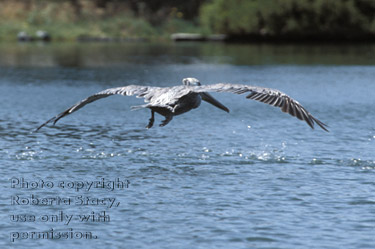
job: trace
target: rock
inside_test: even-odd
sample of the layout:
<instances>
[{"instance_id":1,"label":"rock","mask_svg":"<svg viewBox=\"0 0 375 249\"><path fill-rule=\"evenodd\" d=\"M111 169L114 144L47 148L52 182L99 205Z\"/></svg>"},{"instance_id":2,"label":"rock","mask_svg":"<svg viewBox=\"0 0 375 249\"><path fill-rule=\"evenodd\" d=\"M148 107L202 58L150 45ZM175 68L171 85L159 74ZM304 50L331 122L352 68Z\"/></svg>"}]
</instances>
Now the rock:
<instances>
[{"instance_id":1,"label":"rock","mask_svg":"<svg viewBox=\"0 0 375 249\"><path fill-rule=\"evenodd\" d=\"M204 41L205 39L205 37L204 36L200 34L190 33L175 33L171 35L171 39L175 41Z\"/></svg>"},{"instance_id":2,"label":"rock","mask_svg":"<svg viewBox=\"0 0 375 249\"><path fill-rule=\"evenodd\" d=\"M178 42L179 41L223 41L227 39L227 36L223 34L216 34L208 36L200 35L202 34L190 33L175 33L171 35L171 39L174 41Z\"/></svg>"},{"instance_id":3,"label":"rock","mask_svg":"<svg viewBox=\"0 0 375 249\"><path fill-rule=\"evenodd\" d=\"M36 33L36 36L38 40L45 41L50 41L51 39L51 38L48 32L42 30L38 30Z\"/></svg>"},{"instance_id":4,"label":"rock","mask_svg":"<svg viewBox=\"0 0 375 249\"><path fill-rule=\"evenodd\" d=\"M33 39L32 37L28 35L25 31L22 31L18 33L17 36L18 41L22 41L23 42L28 41L32 41Z\"/></svg>"}]
</instances>

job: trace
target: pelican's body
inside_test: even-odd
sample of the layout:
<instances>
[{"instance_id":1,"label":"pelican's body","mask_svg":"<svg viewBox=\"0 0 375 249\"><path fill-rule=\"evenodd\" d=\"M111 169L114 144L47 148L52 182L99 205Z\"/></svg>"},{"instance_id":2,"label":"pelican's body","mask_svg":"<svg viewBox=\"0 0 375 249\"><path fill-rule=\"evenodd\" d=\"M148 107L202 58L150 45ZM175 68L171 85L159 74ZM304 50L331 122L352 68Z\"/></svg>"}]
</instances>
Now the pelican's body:
<instances>
[{"instance_id":1,"label":"pelican's body","mask_svg":"<svg viewBox=\"0 0 375 249\"><path fill-rule=\"evenodd\" d=\"M186 78L182 81L184 85L169 87L156 87L131 85L123 87L112 88L102 91L87 98L74 105L46 122L37 128L38 130L50 122L56 123L61 118L81 108L87 104L102 98L117 94L128 96L134 95L144 98L147 104L133 107L131 109L149 108L151 111L151 117L146 128L151 128L154 123L154 114L155 112L165 117L160 126L164 126L170 122L174 116L182 114L199 107L203 100L227 112L230 110L206 92L229 92L238 94L249 93L246 98L257 100L281 108L282 111L305 121L312 128L314 128L314 122L327 132L326 125L314 117L303 107L299 103L280 91L273 89L239 84L221 83L201 86L200 82L194 78Z\"/></svg>"},{"instance_id":2,"label":"pelican's body","mask_svg":"<svg viewBox=\"0 0 375 249\"><path fill-rule=\"evenodd\" d=\"M179 87L174 87L170 89L170 91L157 97L152 101L148 104L140 106L133 107L133 109L142 108L147 108L151 109L151 115L150 121L146 128L150 128L153 126L154 118L154 114L155 112L167 118L162 122L160 126L164 126L171 121L173 117L187 112L200 106L202 97L200 93L190 93L176 100L173 98L173 94L169 94L175 92L179 92ZM167 106L161 106L157 103L165 103Z\"/></svg>"}]
</instances>

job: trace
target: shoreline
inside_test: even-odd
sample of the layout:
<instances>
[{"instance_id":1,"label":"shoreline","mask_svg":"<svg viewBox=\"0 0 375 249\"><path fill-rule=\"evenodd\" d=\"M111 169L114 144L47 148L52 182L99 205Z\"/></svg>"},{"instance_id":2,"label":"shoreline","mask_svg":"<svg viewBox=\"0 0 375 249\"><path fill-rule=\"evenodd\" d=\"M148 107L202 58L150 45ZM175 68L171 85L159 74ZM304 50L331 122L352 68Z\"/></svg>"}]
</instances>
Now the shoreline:
<instances>
[{"instance_id":1,"label":"shoreline","mask_svg":"<svg viewBox=\"0 0 375 249\"><path fill-rule=\"evenodd\" d=\"M305 35L282 35L276 36L254 35L242 35L244 36L233 35L217 34L205 35L198 33L174 33L167 37L163 36L141 37L134 36L130 37L92 36L79 36L72 39L71 38L63 39L64 38L54 39L52 35L49 39L45 39L33 36L30 36L26 39L20 39L16 37L13 39L0 39L0 43L17 41L23 43L43 42L47 43L52 42L83 42L113 43L152 42L158 41L161 42L208 42L237 43L248 43L283 44L287 43L300 44L328 44L337 43L341 44L350 43L356 44L365 43L375 43L375 35L367 34L369 35L345 36L337 36L315 35L311 36Z\"/></svg>"}]
</instances>

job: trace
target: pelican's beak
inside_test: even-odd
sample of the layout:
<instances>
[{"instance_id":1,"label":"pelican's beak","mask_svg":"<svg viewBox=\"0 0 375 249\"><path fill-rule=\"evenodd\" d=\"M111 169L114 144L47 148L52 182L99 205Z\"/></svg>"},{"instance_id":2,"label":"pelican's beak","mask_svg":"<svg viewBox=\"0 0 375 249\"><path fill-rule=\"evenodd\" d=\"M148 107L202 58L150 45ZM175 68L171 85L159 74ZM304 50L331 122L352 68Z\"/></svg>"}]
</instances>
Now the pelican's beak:
<instances>
[{"instance_id":1,"label":"pelican's beak","mask_svg":"<svg viewBox=\"0 0 375 249\"><path fill-rule=\"evenodd\" d=\"M209 94L205 92L202 92L201 94L200 92L202 99L203 100L223 110L229 113L229 109L222 104L214 98Z\"/></svg>"}]
</instances>

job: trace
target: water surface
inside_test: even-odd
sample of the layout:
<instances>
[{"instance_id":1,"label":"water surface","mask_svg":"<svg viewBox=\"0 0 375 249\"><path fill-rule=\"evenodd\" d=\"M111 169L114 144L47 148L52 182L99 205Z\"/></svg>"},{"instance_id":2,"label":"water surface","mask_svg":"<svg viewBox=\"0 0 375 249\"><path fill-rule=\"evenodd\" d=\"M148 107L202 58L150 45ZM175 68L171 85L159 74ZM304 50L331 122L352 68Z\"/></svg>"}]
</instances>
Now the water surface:
<instances>
[{"instance_id":1,"label":"water surface","mask_svg":"<svg viewBox=\"0 0 375 249\"><path fill-rule=\"evenodd\" d=\"M342 46L324 45L226 45L217 43L193 44L115 44L57 44L0 44L0 93L0 165L2 172L1 183L1 246L15 248L80 248L84 247L101 248L369 248L374 247L375 211L375 124L374 100L375 88L375 45ZM230 115L204 102L199 109L174 118L165 128L157 127L163 117L156 116L155 128L145 130L150 114L148 110L131 111L129 106L141 104L143 100L131 97L115 96L90 104L78 112L61 120L56 126L45 127L37 133L31 132L40 124L85 97L107 88L131 84L161 86L181 85L181 79L190 76L200 79L203 84L229 82L264 86L279 89L296 99L317 118L329 125L329 134L318 127L314 130L304 123L269 106L238 96L222 93L213 95L231 109ZM11 204L12 196L31 198L31 194L38 197L67 197L115 198L120 204L111 208L105 205L56 205L44 206ZM16 214L31 214L40 219L44 215L56 215L62 213L76 217L82 214L105 212L111 217L109 222L84 222L74 219L67 225L62 221L14 222L9 217ZM103 178L107 181L121 180L130 182L128 188L113 190L94 188L89 191L56 187L58 182L99 181ZM98 237L89 239L23 239L26 233L48 231L52 228L56 231L71 231L90 232ZM56 185L51 188L11 188L11 178L32 182L49 181Z\"/></svg>"}]
</instances>

